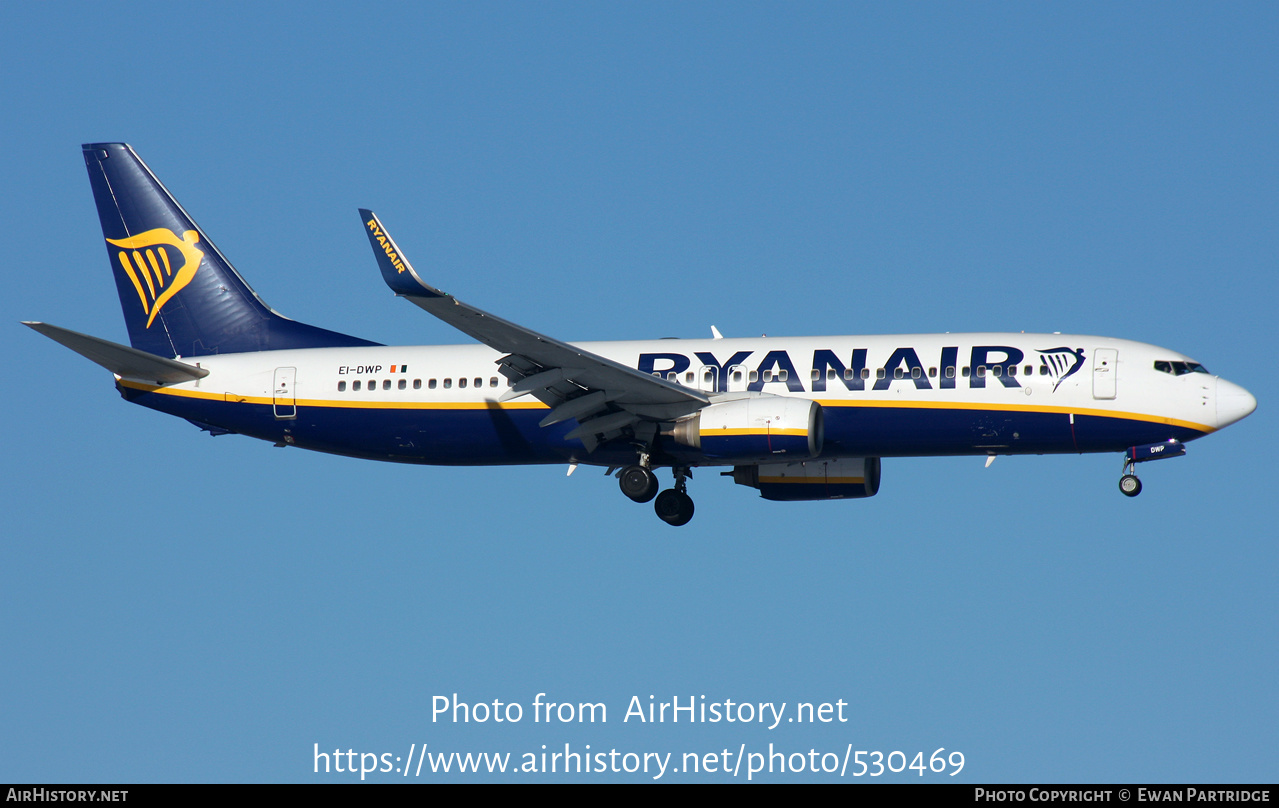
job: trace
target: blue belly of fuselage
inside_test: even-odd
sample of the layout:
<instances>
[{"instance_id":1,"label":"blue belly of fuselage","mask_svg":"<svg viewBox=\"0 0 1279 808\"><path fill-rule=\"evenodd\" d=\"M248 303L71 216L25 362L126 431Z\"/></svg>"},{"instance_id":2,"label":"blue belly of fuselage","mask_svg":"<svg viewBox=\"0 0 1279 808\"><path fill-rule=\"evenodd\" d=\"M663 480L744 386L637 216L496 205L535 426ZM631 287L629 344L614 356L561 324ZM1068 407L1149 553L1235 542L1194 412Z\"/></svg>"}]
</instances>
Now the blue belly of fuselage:
<instances>
[{"instance_id":1,"label":"blue belly of fuselage","mask_svg":"<svg viewBox=\"0 0 1279 808\"><path fill-rule=\"evenodd\" d=\"M636 449L628 440L618 438L588 453L580 440L564 438L577 424L575 420L540 428L545 409L507 408L495 403L486 408L377 409L298 405L295 418L278 418L272 405L178 396L121 386L126 400L183 418L265 440L330 453L386 461L440 465L495 465L582 462L599 465L624 465L634 462ZM825 427L824 457L869 457L1120 452L1131 446L1173 439L1185 442L1205 434L1187 427L1125 417L993 409L958 409L843 405L827 402L824 407ZM699 451L662 438L655 447L655 461L664 465L724 464L722 460L708 463ZM802 458L779 455L778 463Z\"/></svg>"}]
</instances>

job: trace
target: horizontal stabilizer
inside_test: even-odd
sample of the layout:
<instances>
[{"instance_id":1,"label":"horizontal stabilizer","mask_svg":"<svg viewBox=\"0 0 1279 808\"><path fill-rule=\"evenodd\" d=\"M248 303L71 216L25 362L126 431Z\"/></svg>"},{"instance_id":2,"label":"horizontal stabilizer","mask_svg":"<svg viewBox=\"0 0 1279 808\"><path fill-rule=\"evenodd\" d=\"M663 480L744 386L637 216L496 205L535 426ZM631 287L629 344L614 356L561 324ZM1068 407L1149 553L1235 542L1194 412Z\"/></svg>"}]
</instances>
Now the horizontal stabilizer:
<instances>
[{"instance_id":1,"label":"horizontal stabilizer","mask_svg":"<svg viewBox=\"0 0 1279 808\"><path fill-rule=\"evenodd\" d=\"M158 356L147 352L42 322L23 322L23 324L78 353L122 378L161 385L190 381L208 376L209 371L183 362Z\"/></svg>"}]
</instances>

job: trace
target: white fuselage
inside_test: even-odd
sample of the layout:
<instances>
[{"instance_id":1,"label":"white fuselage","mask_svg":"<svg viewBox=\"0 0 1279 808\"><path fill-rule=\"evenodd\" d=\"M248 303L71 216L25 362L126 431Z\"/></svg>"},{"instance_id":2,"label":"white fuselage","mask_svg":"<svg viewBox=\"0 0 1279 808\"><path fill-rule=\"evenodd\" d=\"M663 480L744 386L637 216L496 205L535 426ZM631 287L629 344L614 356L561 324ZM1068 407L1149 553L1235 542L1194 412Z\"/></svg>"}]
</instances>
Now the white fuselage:
<instances>
[{"instance_id":1,"label":"white fuselage","mask_svg":"<svg viewBox=\"0 0 1279 808\"><path fill-rule=\"evenodd\" d=\"M1055 334L953 334L641 341L580 343L585 350L703 392L713 400L755 395L793 396L816 401L826 413L826 456L1108 451L1163 439L1190 440L1246 416L1243 389L1203 372L1170 372L1158 366L1195 366L1187 356L1151 345L1112 338ZM606 451L595 457L577 442L557 440L567 429L529 427L545 414L546 406L528 396L500 402L510 385L496 364L502 355L483 345L326 348L201 357L193 363L211 372L201 380L145 390L169 400L140 402L229 430L340 453L417 462L466 463L462 445L470 437L483 447L473 462L613 462ZM509 460L492 450L505 423L518 438ZM195 406L188 414L178 401Z\"/></svg>"}]
</instances>

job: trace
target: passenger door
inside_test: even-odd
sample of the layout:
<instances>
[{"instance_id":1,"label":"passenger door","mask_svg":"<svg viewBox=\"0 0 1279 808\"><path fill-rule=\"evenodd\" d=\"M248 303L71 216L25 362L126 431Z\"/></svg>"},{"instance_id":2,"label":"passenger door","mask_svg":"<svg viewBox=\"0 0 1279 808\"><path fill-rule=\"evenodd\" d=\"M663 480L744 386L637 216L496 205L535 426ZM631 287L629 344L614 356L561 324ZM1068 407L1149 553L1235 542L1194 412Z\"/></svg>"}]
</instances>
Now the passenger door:
<instances>
[{"instance_id":1,"label":"passenger door","mask_svg":"<svg viewBox=\"0 0 1279 808\"><path fill-rule=\"evenodd\" d=\"M1116 398L1117 354L1117 349L1099 348L1094 350L1093 357L1093 398L1101 400L1110 400Z\"/></svg>"},{"instance_id":2,"label":"passenger door","mask_svg":"<svg viewBox=\"0 0 1279 808\"><path fill-rule=\"evenodd\" d=\"M275 419L296 419L295 377L297 368L291 367L282 367L275 369L273 393L273 406Z\"/></svg>"}]
</instances>

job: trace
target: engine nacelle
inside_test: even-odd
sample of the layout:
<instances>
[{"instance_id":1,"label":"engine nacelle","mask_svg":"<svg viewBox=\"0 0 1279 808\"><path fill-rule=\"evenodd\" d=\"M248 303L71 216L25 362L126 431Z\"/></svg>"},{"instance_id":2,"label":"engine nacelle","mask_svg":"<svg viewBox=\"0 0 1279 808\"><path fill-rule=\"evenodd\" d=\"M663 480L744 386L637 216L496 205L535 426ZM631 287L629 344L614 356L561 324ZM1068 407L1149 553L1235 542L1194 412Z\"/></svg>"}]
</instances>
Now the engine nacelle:
<instances>
[{"instance_id":1,"label":"engine nacelle","mask_svg":"<svg viewBox=\"0 0 1279 808\"><path fill-rule=\"evenodd\" d=\"M816 402L805 399L771 395L764 395L711 404L690 417L675 423L671 433L677 443L700 449L706 458L720 460L741 460L785 458L812 458L820 454L824 437L822 408Z\"/></svg>"},{"instance_id":2,"label":"engine nacelle","mask_svg":"<svg viewBox=\"0 0 1279 808\"><path fill-rule=\"evenodd\" d=\"M820 459L781 464L764 464L756 466L736 466L732 473L735 483L757 488L763 498L776 501L797 501L870 497L878 493L880 481L880 457L860 458Z\"/></svg>"}]
</instances>

